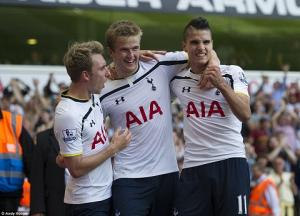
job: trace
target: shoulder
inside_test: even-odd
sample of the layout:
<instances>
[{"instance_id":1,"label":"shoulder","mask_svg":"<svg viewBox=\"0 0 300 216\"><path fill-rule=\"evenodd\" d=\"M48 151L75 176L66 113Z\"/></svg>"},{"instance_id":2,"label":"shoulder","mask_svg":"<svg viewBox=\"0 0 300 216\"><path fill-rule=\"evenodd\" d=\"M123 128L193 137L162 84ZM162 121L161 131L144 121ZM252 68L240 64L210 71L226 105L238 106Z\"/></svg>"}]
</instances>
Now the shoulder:
<instances>
[{"instance_id":1,"label":"shoulder","mask_svg":"<svg viewBox=\"0 0 300 216\"><path fill-rule=\"evenodd\" d=\"M116 80L112 80L108 79L105 84L105 86L102 90L100 96L99 94L100 98L100 102L102 98L111 92L118 91L116 90L121 89L128 85L128 81L127 83L126 79Z\"/></svg>"},{"instance_id":2,"label":"shoulder","mask_svg":"<svg viewBox=\"0 0 300 216\"><path fill-rule=\"evenodd\" d=\"M186 68L184 69L171 79L171 85L175 85L172 83L176 82L177 84L177 82L181 83L182 80L188 81L193 79L190 75L189 68Z\"/></svg>"},{"instance_id":3,"label":"shoulder","mask_svg":"<svg viewBox=\"0 0 300 216\"><path fill-rule=\"evenodd\" d=\"M242 72L242 73L244 72L242 68L240 66L234 65L220 65L220 69L223 75L224 74L238 74Z\"/></svg>"},{"instance_id":4,"label":"shoulder","mask_svg":"<svg viewBox=\"0 0 300 216\"><path fill-rule=\"evenodd\" d=\"M173 79L190 78L189 77L189 70L191 69L188 68L186 68L184 69L177 74L176 75Z\"/></svg>"},{"instance_id":5,"label":"shoulder","mask_svg":"<svg viewBox=\"0 0 300 216\"><path fill-rule=\"evenodd\" d=\"M65 124L76 121L74 120L77 119L78 119L79 113L81 109L77 109L80 107L76 105L76 103L60 101L55 110L55 121L53 122L59 122Z\"/></svg>"},{"instance_id":6,"label":"shoulder","mask_svg":"<svg viewBox=\"0 0 300 216\"><path fill-rule=\"evenodd\" d=\"M182 51L176 51L172 52L168 52L164 55L159 55L159 58L158 58L160 62L169 61L182 61L186 62L188 60L188 56L186 52Z\"/></svg>"}]
</instances>

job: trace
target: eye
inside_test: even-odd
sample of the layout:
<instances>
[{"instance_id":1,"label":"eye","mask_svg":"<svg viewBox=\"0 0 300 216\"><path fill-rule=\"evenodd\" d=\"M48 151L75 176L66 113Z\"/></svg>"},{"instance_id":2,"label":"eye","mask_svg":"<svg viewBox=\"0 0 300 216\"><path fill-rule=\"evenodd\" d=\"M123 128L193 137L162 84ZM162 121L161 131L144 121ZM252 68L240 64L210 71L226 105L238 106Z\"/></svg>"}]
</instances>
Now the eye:
<instances>
[{"instance_id":1,"label":"eye","mask_svg":"<svg viewBox=\"0 0 300 216\"><path fill-rule=\"evenodd\" d=\"M198 45L199 43L199 41L195 40L193 40L189 42L193 45Z\"/></svg>"},{"instance_id":2,"label":"eye","mask_svg":"<svg viewBox=\"0 0 300 216\"><path fill-rule=\"evenodd\" d=\"M204 40L203 44L204 43L206 45L210 44L211 41L209 40Z\"/></svg>"}]
</instances>

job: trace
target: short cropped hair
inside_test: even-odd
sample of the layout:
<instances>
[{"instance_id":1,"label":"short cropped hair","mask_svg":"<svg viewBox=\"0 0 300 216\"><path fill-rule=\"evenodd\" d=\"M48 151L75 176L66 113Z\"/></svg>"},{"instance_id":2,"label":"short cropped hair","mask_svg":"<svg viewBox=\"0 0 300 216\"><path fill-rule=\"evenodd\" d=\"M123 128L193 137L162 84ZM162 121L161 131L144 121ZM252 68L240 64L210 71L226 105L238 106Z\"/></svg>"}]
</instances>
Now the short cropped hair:
<instances>
[{"instance_id":1,"label":"short cropped hair","mask_svg":"<svg viewBox=\"0 0 300 216\"><path fill-rule=\"evenodd\" d=\"M209 30L211 33L211 29L209 24L207 20L208 19L206 19L202 17L198 17L193 19L185 26L183 33L183 40L185 41L187 37L189 29L193 28L197 30Z\"/></svg>"},{"instance_id":2,"label":"short cropped hair","mask_svg":"<svg viewBox=\"0 0 300 216\"><path fill-rule=\"evenodd\" d=\"M104 50L103 46L100 42L96 41L89 41L87 42L76 42L71 45L65 54L63 60L65 66L68 74L73 82L77 82L80 78L82 72L85 71L91 72L92 66L92 55L95 54L99 54L103 55L104 54Z\"/></svg>"},{"instance_id":3,"label":"short cropped hair","mask_svg":"<svg viewBox=\"0 0 300 216\"><path fill-rule=\"evenodd\" d=\"M142 32L141 28L138 25L131 21L127 20L122 20L114 22L110 25L105 34L106 43L107 45L110 49L114 49L114 44L118 37L122 37L139 36L141 37L143 33Z\"/></svg>"}]
</instances>

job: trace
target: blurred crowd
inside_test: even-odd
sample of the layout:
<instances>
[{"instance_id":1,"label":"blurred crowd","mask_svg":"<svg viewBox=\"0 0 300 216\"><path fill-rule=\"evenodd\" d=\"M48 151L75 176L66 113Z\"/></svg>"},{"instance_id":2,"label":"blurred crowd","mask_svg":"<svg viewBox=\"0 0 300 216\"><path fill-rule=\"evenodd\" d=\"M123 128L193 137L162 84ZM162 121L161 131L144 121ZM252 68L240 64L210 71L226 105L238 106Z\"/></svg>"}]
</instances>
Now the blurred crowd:
<instances>
[{"instance_id":1,"label":"blurred crowd","mask_svg":"<svg viewBox=\"0 0 300 216\"><path fill-rule=\"evenodd\" d=\"M45 86L40 87L39 79L32 78L32 83L33 89L28 85L21 80L17 78L13 78L8 85L3 87L2 91L0 94L1 102L0 102L2 110L8 110L14 113L23 115L23 125L34 139L36 134L47 129L52 127L53 123L54 111L58 96L62 90L67 88L67 84L61 82L59 83L56 82L53 74L50 72L48 81Z\"/></svg>"},{"instance_id":2,"label":"blurred crowd","mask_svg":"<svg viewBox=\"0 0 300 216\"><path fill-rule=\"evenodd\" d=\"M283 216L289 216L300 215L300 196L299 192L300 186L300 89L298 81L287 83L289 65L284 65L282 69L284 72L282 79L271 82L267 75L262 75L260 84L255 92L250 91L252 115L248 122L243 124L243 128L241 132L244 138L246 152L251 173L253 164L259 164L263 169L264 174L273 180L276 186ZM12 79L9 84L0 89L0 97L2 110L9 110L15 113L22 114L24 119L24 125L34 140L38 133L47 129L52 128L53 124L54 111L59 92L68 86L63 83L56 83L53 74L50 74L47 84L41 87L37 79L32 80L34 88L33 89L17 78ZM181 169L184 157L183 115L179 104L176 99L172 104L173 110L173 134L177 155L178 165ZM60 89L56 92L52 89Z\"/></svg>"}]
</instances>

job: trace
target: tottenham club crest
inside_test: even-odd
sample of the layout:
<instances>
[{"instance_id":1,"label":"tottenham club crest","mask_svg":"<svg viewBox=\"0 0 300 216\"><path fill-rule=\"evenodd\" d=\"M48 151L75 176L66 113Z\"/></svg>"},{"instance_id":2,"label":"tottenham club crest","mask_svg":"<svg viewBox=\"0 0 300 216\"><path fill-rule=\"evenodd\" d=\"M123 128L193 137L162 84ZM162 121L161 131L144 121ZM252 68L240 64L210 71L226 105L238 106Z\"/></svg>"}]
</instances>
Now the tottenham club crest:
<instances>
[{"instance_id":1,"label":"tottenham club crest","mask_svg":"<svg viewBox=\"0 0 300 216\"><path fill-rule=\"evenodd\" d=\"M65 143L69 143L69 144L74 142L77 139L76 134L76 129L66 129L62 131L63 135L63 139Z\"/></svg>"},{"instance_id":2,"label":"tottenham club crest","mask_svg":"<svg viewBox=\"0 0 300 216\"><path fill-rule=\"evenodd\" d=\"M151 87L152 91L156 91L156 87L153 82L153 78L146 78L147 82L147 83L151 84Z\"/></svg>"}]
</instances>

